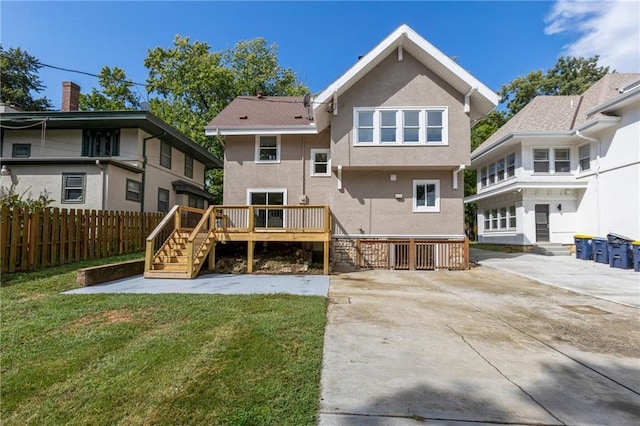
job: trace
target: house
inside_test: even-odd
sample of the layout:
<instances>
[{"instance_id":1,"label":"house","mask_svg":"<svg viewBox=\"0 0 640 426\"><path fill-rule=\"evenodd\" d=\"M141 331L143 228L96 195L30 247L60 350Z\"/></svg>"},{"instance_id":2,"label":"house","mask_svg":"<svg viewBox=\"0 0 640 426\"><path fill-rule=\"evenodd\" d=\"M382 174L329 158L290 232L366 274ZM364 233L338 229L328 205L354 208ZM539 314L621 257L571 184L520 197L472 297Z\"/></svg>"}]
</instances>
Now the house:
<instances>
[{"instance_id":1,"label":"house","mask_svg":"<svg viewBox=\"0 0 640 426\"><path fill-rule=\"evenodd\" d=\"M580 96L539 96L534 99L472 153L470 166L478 171L477 193L464 201L477 203L478 236L480 242L531 246L541 243L573 244L573 234L578 233L604 237L611 232L638 239L640 235L640 116L640 74L614 74L604 76Z\"/></svg>"},{"instance_id":2,"label":"house","mask_svg":"<svg viewBox=\"0 0 640 426\"><path fill-rule=\"evenodd\" d=\"M62 111L22 112L3 105L0 116L1 135L0 142L0 186L6 191L13 183L17 192L22 193L26 191L36 198L45 191L55 200L52 206L64 208L148 212L166 212L175 204L204 208L211 200L211 196L204 188L206 170L221 167L223 163L186 136L148 111L78 111L80 87L70 82L64 82L63 87Z\"/></svg>"},{"instance_id":3,"label":"house","mask_svg":"<svg viewBox=\"0 0 640 426\"><path fill-rule=\"evenodd\" d=\"M332 219L332 265L337 266L359 266L366 251L360 244L382 241L408 242L418 239L460 240L464 238L463 221L463 169L470 164L470 123L482 117L497 105L497 95L409 27L404 24L394 31L313 99L309 96L299 97L243 96L237 98L205 127L206 135L219 135L225 138L224 179L224 205L329 205ZM287 216L276 209L270 209L255 219L266 227L283 226ZM400 255L386 247L386 257ZM400 267L391 258L385 266Z\"/></svg>"}]
</instances>

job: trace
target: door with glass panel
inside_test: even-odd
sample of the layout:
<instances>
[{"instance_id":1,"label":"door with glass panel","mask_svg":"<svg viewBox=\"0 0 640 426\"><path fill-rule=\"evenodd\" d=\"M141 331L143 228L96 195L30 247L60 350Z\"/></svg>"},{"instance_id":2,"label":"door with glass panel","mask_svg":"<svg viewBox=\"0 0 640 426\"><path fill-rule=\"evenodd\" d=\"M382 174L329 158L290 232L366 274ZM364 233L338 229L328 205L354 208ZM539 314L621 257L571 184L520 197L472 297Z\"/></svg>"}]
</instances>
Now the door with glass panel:
<instances>
[{"instance_id":1,"label":"door with glass panel","mask_svg":"<svg viewBox=\"0 0 640 426\"><path fill-rule=\"evenodd\" d=\"M282 228L284 225L284 209L271 208L267 209L263 208L256 208L254 211L254 226L257 228ZM284 205L284 192L250 192L250 205L267 206L280 206Z\"/></svg>"},{"instance_id":2,"label":"door with glass panel","mask_svg":"<svg viewBox=\"0 0 640 426\"><path fill-rule=\"evenodd\" d=\"M535 207L536 236L536 242L549 242L549 204L536 204Z\"/></svg>"}]
</instances>

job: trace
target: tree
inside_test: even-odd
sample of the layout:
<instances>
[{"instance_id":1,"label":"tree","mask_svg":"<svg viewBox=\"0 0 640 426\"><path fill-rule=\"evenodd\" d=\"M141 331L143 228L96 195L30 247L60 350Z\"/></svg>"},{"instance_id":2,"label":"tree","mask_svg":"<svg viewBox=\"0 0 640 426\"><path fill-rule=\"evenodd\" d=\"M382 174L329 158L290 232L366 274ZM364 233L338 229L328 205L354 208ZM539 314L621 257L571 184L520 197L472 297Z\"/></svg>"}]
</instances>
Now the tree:
<instances>
[{"instance_id":1,"label":"tree","mask_svg":"<svg viewBox=\"0 0 640 426\"><path fill-rule=\"evenodd\" d=\"M560 57L555 65L544 74L541 70L533 71L524 76L517 77L509 83L502 86L498 94L502 98L501 103L507 105L507 118L512 117L531 101L535 97L541 95L577 95L582 93L609 72L609 67L601 67L597 65L599 57L595 56L587 59L580 57Z\"/></svg>"},{"instance_id":2,"label":"tree","mask_svg":"<svg viewBox=\"0 0 640 426\"><path fill-rule=\"evenodd\" d=\"M33 93L39 93L46 88L38 76L38 73L42 66L36 58L30 55L25 51L19 48L10 48L6 51L0 44L0 101L9 104L14 104L22 110L27 111L51 110L52 106L52 102L47 97L35 98Z\"/></svg>"},{"instance_id":3,"label":"tree","mask_svg":"<svg viewBox=\"0 0 640 426\"><path fill-rule=\"evenodd\" d=\"M90 94L80 94L80 110L132 110L139 109L140 105L140 96L132 90L134 84L126 78L125 72L122 68L104 66L99 75L99 82L101 90L92 89Z\"/></svg>"}]
</instances>

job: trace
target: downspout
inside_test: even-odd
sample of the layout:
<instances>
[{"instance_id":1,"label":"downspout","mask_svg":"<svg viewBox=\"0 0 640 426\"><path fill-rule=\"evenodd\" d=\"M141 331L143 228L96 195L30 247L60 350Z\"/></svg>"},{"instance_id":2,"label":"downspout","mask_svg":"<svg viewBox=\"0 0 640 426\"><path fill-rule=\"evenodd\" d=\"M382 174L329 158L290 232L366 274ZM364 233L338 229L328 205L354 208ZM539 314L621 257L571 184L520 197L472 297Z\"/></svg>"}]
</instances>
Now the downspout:
<instances>
[{"instance_id":1,"label":"downspout","mask_svg":"<svg viewBox=\"0 0 640 426\"><path fill-rule=\"evenodd\" d=\"M100 210L104 211L105 209L106 188L105 171L104 167L105 166L101 165L100 160L95 160L95 163L98 168L100 168L101 172L102 186L101 205L101 209Z\"/></svg>"},{"instance_id":2,"label":"downspout","mask_svg":"<svg viewBox=\"0 0 640 426\"><path fill-rule=\"evenodd\" d=\"M453 182L453 189L456 190L458 189L458 175L461 171L465 170L466 166L463 164L462 164L458 166L458 168L453 170L452 178Z\"/></svg>"},{"instance_id":3,"label":"downspout","mask_svg":"<svg viewBox=\"0 0 640 426\"><path fill-rule=\"evenodd\" d=\"M143 167L141 182L141 207L140 209L141 213L144 213L145 200L146 170L146 166L148 161L146 153L146 145L148 140L165 136L168 133L164 130L162 134L153 135L145 138L143 138L143 147L142 151L143 163Z\"/></svg>"},{"instance_id":4,"label":"downspout","mask_svg":"<svg viewBox=\"0 0 640 426\"><path fill-rule=\"evenodd\" d=\"M581 139L591 142L595 142L597 147L596 152L596 165L595 169L596 183L596 203L597 207L596 212L596 220L598 235L602 234L601 233L600 214L601 205L600 200L600 182L599 178L600 170L601 146L601 140L593 138L581 134L579 130L576 130L576 135Z\"/></svg>"}]
</instances>

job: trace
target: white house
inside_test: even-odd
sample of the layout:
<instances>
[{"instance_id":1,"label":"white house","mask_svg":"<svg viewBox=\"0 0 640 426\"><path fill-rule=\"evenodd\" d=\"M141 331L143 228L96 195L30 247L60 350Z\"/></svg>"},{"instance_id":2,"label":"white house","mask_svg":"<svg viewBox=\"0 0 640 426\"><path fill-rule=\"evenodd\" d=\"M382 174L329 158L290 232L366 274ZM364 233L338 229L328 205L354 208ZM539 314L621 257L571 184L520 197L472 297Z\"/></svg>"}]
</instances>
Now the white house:
<instances>
[{"instance_id":1,"label":"white house","mask_svg":"<svg viewBox=\"0 0 640 426\"><path fill-rule=\"evenodd\" d=\"M579 96L538 96L471 154L471 167L477 170L477 194L465 199L466 203L478 203L478 237L480 242L523 245L534 245L547 242L565 244L573 243L573 235L579 233L603 237L612 232L640 240L640 74L608 74Z\"/></svg>"}]
</instances>

